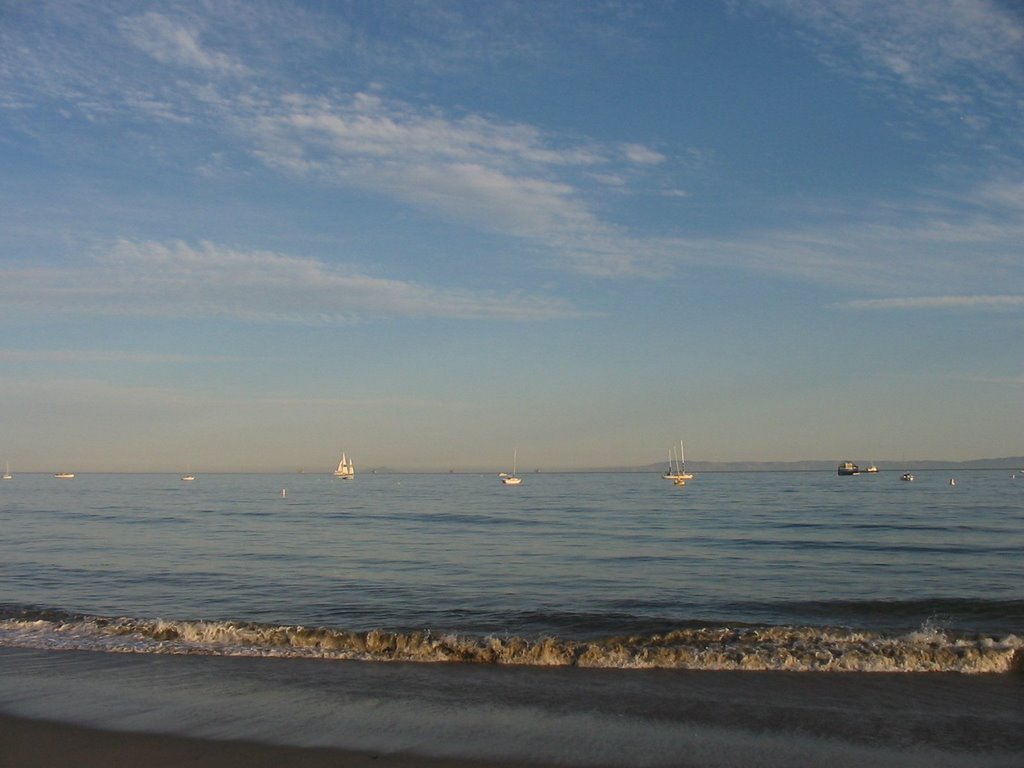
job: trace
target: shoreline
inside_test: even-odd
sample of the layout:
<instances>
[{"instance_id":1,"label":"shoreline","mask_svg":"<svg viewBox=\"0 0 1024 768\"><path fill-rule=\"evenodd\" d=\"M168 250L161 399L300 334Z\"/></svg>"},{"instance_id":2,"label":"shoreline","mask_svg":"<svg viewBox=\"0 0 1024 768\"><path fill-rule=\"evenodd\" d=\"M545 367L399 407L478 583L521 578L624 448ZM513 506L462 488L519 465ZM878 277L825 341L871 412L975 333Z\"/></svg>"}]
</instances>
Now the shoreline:
<instances>
[{"instance_id":1,"label":"shoreline","mask_svg":"<svg viewBox=\"0 0 1024 768\"><path fill-rule=\"evenodd\" d=\"M1019 703L1024 679L1017 675L787 673L587 670L576 668L518 668L452 664L328 663L304 660L114 654L0 648L0 768L107 768L137 764L146 768L267 768L285 765L297 768L554 768L656 768L823 765L839 768L1007 768L1021 765L1024 741Z\"/></svg>"},{"instance_id":2,"label":"shoreline","mask_svg":"<svg viewBox=\"0 0 1024 768\"><path fill-rule=\"evenodd\" d=\"M124 765L143 765L149 768L276 768L283 765L292 768L509 768L527 768L528 764L481 760L468 760L423 756L406 753L365 753L332 747L302 747L243 740L216 740L162 733L107 730L81 725L0 713L0 768L107 768Z\"/></svg>"}]
</instances>

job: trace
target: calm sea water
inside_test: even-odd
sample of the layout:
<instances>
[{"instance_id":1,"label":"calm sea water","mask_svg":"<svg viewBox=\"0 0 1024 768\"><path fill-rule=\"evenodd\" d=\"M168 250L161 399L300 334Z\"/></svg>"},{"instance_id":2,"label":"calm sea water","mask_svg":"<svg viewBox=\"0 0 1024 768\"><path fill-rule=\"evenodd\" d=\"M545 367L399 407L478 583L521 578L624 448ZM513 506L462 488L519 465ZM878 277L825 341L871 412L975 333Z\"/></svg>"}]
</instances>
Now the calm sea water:
<instances>
[{"instance_id":1,"label":"calm sea water","mask_svg":"<svg viewBox=\"0 0 1024 768\"><path fill-rule=\"evenodd\" d=\"M18 475L0 486L0 709L125 727L174 728L215 736L248 736L353 747L583 764L666 764L667 756L693 753L696 726L706 753L694 765L740 765L778 735L800 731L802 749L832 764L886 764L943 764L1014 764L1024 745L1019 668L1024 647L1024 474L1000 470L950 473L920 471L912 484L892 472L841 479L830 473L704 473L681 489L651 474L533 474L513 488L488 475L361 475L352 482L316 475L201 475L191 484L169 475L82 475L65 482L48 475ZM279 713L270 724L257 703L300 690L293 718ZM892 707L890 732L860 714L866 707ZM947 686L934 712L917 699L921 686ZM979 701L988 712L972 730L961 727ZM799 754L776 744L779 765L799 763ZM554 747L553 712L568 718ZM382 720L389 723L388 738L374 740ZM452 706L465 731L452 732ZM96 699L110 702L97 721ZM160 704L140 700L161 689ZM123 690L133 675L149 681ZM829 719L811 713L832 706ZM139 712L164 712L147 721Z\"/></svg>"},{"instance_id":2,"label":"calm sea water","mask_svg":"<svg viewBox=\"0 0 1024 768\"><path fill-rule=\"evenodd\" d=\"M486 475L363 475L350 482L317 475L208 475L189 483L164 475L82 475L68 482L41 475L22 475L0 485L0 582L7 603L103 615L309 624L358 629L547 633L577 637L669 629L707 623L837 624L869 629L912 630L925 624L983 632L1020 632L1024 617L1024 472L962 472L952 488L947 473L918 472L915 483L902 482L894 472L848 478L816 473L705 474L682 488L649 474L535 474L519 487L507 487Z\"/></svg>"}]
</instances>

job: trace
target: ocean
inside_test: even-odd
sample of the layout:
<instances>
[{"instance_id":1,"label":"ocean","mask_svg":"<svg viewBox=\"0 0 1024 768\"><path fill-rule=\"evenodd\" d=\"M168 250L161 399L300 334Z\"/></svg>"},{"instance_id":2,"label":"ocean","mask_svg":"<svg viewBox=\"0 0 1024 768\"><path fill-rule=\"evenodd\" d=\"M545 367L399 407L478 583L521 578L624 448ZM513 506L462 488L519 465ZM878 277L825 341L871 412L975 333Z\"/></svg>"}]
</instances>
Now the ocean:
<instances>
[{"instance_id":1,"label":"ocean","mask_svg":"<svg viewBox=\"0 0 1024 768\"><path fill-rule=\"evenodd\" d=\"M1021 765L1024 751L1024 471L918 471L912 483L891 472L840 478L833 473L701 473L683 488L647 473L526 474L521 486L503 486L494 475L362 474L349 482L326 475L200 475L191 483L173 475L81 474L72 480L23 473L0 485L0 712L111 728L437 756L578 766Z\"/></svg>"}]
</instances>

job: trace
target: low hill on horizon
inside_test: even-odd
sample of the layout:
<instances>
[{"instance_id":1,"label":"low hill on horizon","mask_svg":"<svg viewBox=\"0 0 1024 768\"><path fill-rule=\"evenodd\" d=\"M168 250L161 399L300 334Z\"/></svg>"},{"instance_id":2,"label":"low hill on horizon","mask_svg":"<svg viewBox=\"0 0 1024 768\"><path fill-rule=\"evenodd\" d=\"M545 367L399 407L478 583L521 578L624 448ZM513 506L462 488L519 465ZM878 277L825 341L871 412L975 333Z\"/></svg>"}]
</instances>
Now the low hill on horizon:
<instances>
[{"instance_id":1,"label":"low hill on horizon","mask_svg":"<svg viewBox=\"0 0 1024 768\"><path fill-rule=\"evenodd\" d=\"M873 461L850 459L860 466L862 470L873 464L881 471L898 471L940 469L958 469L962 470L983 469L1018 469L1024 471L1024 456L979 459L964 461L937 460ZM840 461L814 460L783 462L772 461L726 462L706 462L695 460L686 462L687 469L694 472L702 472L813 471L835 471ZM663 472L665 468L665 461L630 470L624 467L622 471L654 471Z\"/></svg>"}]
</instances>

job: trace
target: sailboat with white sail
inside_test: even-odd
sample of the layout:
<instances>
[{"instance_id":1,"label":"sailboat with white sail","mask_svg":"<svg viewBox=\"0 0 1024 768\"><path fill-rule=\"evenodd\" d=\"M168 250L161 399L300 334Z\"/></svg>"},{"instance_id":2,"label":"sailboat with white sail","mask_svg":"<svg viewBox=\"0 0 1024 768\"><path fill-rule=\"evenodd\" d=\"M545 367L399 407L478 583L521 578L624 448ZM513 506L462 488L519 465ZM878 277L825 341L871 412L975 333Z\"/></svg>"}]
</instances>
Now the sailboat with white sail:
<instances>
[{"instance_id":1,"label":"sailboat with white sail","mask_svg":"<svg viewBox=\"0 0 1024 768\"><path fill-rule=\"evenodd\" d=\"M685 471L685 464L683 442L680 441L678 458L676 455L674 446L670 449L668 465L668 470L661 476L665 479L676 481L685 481L693 478L693 474Z\"/></svg>"},{"instance_id":2,"label":"sailboat with white sail","mask_svg":"<svg viewBox=\"0 0 1024 768\"><path fill-rule=\"evenodd\" d=\"M333 474L336 477L343 479L353 479L355 474L354 463L343 453L337 468Z\"/></svg>"},{"instance_id":3,"label":"sailboat with white sail","mask_svg":"<svg viewBox=\"0 0 1024 768\"><path fill-rule=\"evenodd\" d=\"M499 473L499 477L504 485L518 485L522 483L522 478L518 477L516 473L517 463L517 450L514 448L513 469L511 474L504 472Z\"/></svg>"},{"instance_id":4,"label":"sailboat with white sail","mask_svg":"<svg viewBox=\"0 0 1024 768\"><path fill-rule=\"evenodd\" d=\"M9 462L6 462L5 466L5 470L1 480L9 480L13 479L10 469Z\"/></svg>"}]
</instances>

